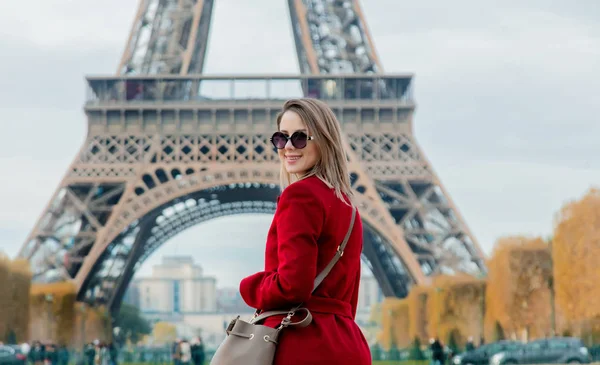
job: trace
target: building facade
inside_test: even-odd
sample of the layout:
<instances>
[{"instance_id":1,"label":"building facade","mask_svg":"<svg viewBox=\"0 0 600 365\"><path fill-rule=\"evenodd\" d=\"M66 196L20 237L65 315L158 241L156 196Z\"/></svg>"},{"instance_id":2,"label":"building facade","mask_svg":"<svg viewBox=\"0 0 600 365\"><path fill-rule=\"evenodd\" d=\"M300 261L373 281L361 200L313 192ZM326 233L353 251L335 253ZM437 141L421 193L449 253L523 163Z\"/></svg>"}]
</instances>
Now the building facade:
<instances>
[{"instance_id":1,"label":"building facade","mask_svg":"<svg viewBox=\"0 0 600 365\"><path fill-rule=\"evenodd\" d=\"M162 263L153 267L151 277L136 278L133 282L127 297L137 301L137 305L142 313L147 316L166 314L172 315L185 314L213 313L217 311L216 281L214 277L204 277L202 268L194 263L192 257L186 256L170 256L163 258Z\"/></svg>"},{"instance_id":2,"label":"building facade","mask_svg":"<svg viewBox=\"0 0 600 365\"><path fill-rule=\"evenodd\" d=\"M380 303L383 299L383 294L377 281L375 277L371 275L362 274L359 289L359 293L357 309L358 312L370 312L373 305Z\"/></svg>"},{"instance_id":3,"label":"building facade","mask_svg":"<svg viewBox=\"0 0 600 365\"><path fill-rule=\"evenodd\" d=\"M368 326L373 306L383 302L383 293L375 277L367 274L363 274L360 281L359 290L356 321L361 327Z\"/></svg>"}]
</instances>

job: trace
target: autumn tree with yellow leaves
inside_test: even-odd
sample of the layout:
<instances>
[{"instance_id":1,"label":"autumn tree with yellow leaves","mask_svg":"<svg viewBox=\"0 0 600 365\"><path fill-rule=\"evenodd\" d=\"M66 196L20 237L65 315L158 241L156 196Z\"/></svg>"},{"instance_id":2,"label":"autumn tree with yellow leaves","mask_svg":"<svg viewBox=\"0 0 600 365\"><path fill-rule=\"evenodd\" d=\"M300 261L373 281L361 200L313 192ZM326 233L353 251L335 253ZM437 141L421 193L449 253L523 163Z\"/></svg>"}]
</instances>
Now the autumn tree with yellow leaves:
<instances>
[{"instance_id":1,"label":"autumn tree with yellow leaves","mask_svg":"<svg viewBox=\"0 0 600 365\"><path fill-rule=\"evenodd\" d=\"M389 350L393 343L399 348L405 348L409 346L411 342L411 339L409 335L409 325L410 321L409 314L409 304L407 300L390 297L388 297L381 303L381 331L378 337L378 340L384 350Z\"/></svg>"},{"instance_id":2,"label":"autumn tree with yellow leaves","mask_svg":"<svg viewBox=\"0 0 600 365\"><path fill-rule=\"evenodd\" d=\"M591 188L581 199L569 203L564 206L556 217L554 235L552 241L552 245L554 268L554 283L557 307L561 308L566 319L582 326L598 322L600 315L600 266L597 261L600 256L600 190Z\"/></svg>"},{"instance_id":3,"label":"autumn tree with yellow leaves","mask_svg":"<svg viewBox=\"0 0 600 365\"><path fill-rule=\"evenodd\" d=\"M11 260L5 256L0 254L0 341L10 343L27 341L29 333L29 294L31 283L31 274L28 261L22 260Z\"/></svg>"},{"instance_id":4,"label":"autumn tree with yellow leaves","mask_svg":"<svg viewBox=\"0 0 600 365\"><path fill-rule=\"evenodd\" d=\"M86 303L79 302L75 303L72 315L74 316L73 322L74 326L73 331L73 337L71 343L77 346L82 346L95 340L99 340L107 343L112 341L112 319L106 306L92 306Z\"/></svg>"},{"instance_id":5,"label":"autumn tree with yellow leaves","mask_svg":"<svg viewBox=\"0 0 600 365\"><path fill-rule=\"evenodd\" d=\"M415 338L419 338L421 343L427 343L429 338L427 329L428 327L427 318L427 303L430 291L430 288L426 286L413 286L411 289L407 298L409 307L409 336L412 342Z\"/></svg>"},{"instance_id":6,"label":"autumn tree with yellow leaves","mask_svg":"<svg viewBox=\"0 0 600 365\"><path fill-rule=\"evenodd\" d=\"M451 335L459 347L463 347L470 336L478 340L482 335L485 287L485 281L468 275L461 274L452 276L440 276L434 277L429 293L427 304L428 324L427 329L431 337L437 336L443 342L448 342Z\"/></svg>"},{"instance_id":7,"label":"autumn tree with yellow leaves","mask_svg":"<svg viewBox=\"0 0 600 365\"><path fill-rule=\"evenodd\" d=\"M59 283L41 284L35 284L31 286L30 301L30 335L32 339L38 339L44 341L53 341L60 345L69 345L73 337L74 323L75 319L74 312L76 297L76 289L73 283L67 282L57 282Z\"/></svg>"},{"instance_id":8,"label":"autumn tree with yellow leaves","mask_svg":"<svg viewBox=\"0 0 600 365\"><path fill-rule=\"evenodd\" d=\"M494 329L499 325L505 333L510 334L514 337L524 337L529 339L543 337L551 334L551 292L549 286L552 275L552 264L551 253L547 243L540 238L530 238L518 236L500 238L495 247L492 258L488 261L488 287L486 295L486 337L493 339Z\"/></svg>"},{"instance_id":9,"label":"autumn tree with yellow leaves","mask_svg":"<svg viewBox=\"0 0 600 365\"><path fill-rule=\"evenodd\" d=\"M72 282L57 282L46 284L32 284L30 294L30 312L29 327L31 340L53 341L64 345L79 344L97 339L109 343L112 339L112 330L110 314L105 306L89 306L85 304L76 302L76 288Z\"/></svg>"},{"instance_id":10,"label":"autumn tree with yellow leaves","mask_svg":"<svg viewBox=\"0 0 600 365\"><path fill-rule=\"evenodd\" d=\"M459 346L464 346L468 337L473 336L476 340L480 337L482 329L485 281L466 275L455 276L440 276L433 278L433 285L423 286L413 286L406 299L386 298L381 307L381 331L378 337L378 341L385 350L389 349L392 343L396 344L398 348L408 348L417 337L421 343L427 343L429 338L437 336L446 343L451 333Z\"/></svg>"}]
</instances>

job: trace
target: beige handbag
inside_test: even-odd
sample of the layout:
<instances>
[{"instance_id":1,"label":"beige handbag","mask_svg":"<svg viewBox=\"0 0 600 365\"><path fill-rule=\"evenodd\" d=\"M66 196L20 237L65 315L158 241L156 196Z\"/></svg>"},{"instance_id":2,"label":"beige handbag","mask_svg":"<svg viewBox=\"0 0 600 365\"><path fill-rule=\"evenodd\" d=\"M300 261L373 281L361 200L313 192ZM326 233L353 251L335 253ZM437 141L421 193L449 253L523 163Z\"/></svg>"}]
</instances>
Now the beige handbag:
<instances>
[{"instance_id":1,"label":"beige handbag","mask_svg":"<svg viewBox=\"0 0 600 365\"><path fill-rule=\"evenodd\" d=\"M262 313L256 312L250 322L242 321L239 316L232 320L226 330L227 336L218 348L209 365L272 365L279 336L281 330L289 326L306 327L312 322L312 316L309 310L300 304L289 311L269 311ZM352 232L356 215L356 207L353 207L350 225L346 234L336 253L330 262L316 278L313 287L313 293L341 257ZM256 324L268 317L287 314L276 328ZM306 317L298 322L292 322L292 318L297 312L306 312Z\"/></svg>"}]
</instances>

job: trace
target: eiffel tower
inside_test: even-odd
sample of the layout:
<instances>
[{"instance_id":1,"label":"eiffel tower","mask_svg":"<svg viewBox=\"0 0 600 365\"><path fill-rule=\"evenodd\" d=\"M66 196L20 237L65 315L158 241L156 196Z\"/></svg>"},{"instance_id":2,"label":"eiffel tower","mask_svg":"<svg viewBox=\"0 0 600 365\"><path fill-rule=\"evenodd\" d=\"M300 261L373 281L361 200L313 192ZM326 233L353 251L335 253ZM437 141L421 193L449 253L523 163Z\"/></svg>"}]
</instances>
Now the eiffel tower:
<instances>
[{"instance_id":1,"label":"eiffel tower","mask_svg":"<svg viewBox=\"0 0 600 365\"><path fill-rule=\"evenodd\" d=\"M278 156L267 140L273 131L275 116L286 99L294 97L316 97L328 103L341 122L349 155L351 177L365 228L363 256L386 296L405 297L412 285L427 283L432 274L465 272L480 276L486 272L482 251L413 136L413 75L384 73L358 0L287 0L300 71L297 75L202 75L215 0L141 0L115 76L87 77L87 97L84 108L89 128L86 140L18 254L30 261L35 282L73 281L78 289L78 301L108 305L112 312L119 309L125 290L139 266L162 244L189 227L217 217L245 213L273 213L278 192Z\"/></svg>"}]
</instances>

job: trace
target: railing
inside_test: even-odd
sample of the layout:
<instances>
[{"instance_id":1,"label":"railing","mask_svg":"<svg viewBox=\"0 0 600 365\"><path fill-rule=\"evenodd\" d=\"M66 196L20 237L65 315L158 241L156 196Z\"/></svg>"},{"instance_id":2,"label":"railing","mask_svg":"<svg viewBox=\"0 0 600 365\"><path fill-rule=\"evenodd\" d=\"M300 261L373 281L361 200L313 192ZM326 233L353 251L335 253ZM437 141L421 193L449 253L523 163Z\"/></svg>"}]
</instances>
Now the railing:
<instances>
[{"instance_id":1,"label":"railing","mask_svg":"<svg viewBox=\"0 0 600 365\"><path fill-rule=\"evenodd\" d=\"M413 101L411 75L357 75L341 75L259 76L206 76L202 75L180 76L126 76L104 77L87 77L87 105L102 105L114 103L198 103L220 101L284 100L291 98L311 97L323 100L385 100L409 103Z\"/></svg>"}]
</instances>

